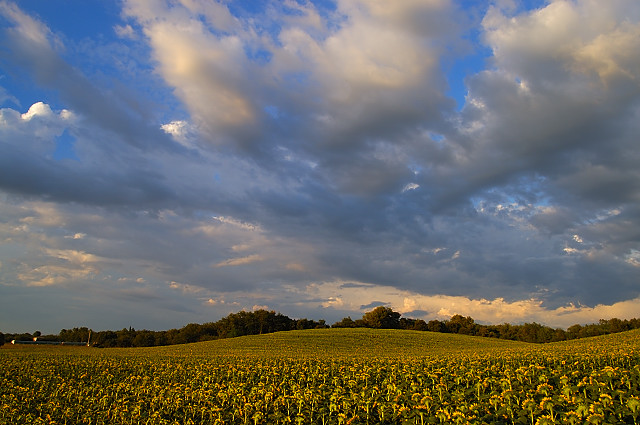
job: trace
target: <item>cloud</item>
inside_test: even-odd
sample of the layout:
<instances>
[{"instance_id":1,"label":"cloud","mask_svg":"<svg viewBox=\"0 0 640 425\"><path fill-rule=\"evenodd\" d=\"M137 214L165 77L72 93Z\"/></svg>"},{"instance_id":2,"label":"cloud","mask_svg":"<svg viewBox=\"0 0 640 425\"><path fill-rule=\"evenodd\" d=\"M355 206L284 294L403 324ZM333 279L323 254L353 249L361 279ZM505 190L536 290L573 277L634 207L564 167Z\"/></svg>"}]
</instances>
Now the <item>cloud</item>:
<instances>
[{"instance_id":1,"label":"cloud","mask_svg":"<svg viewBox=\"0 0 640 425\"><path fill-rule=\"evenodd\" d=\"M409 291L399 290L395 288L375 285L364 292L354 287L346 287L338 282L327 282L310 287L315 296L325 297L329 300L335 300L338 292L340 303L326 302L324 308L337 308L341 310L365 312L381 305L385 305L401 313L403 317L418 318L425 320L448 320L452 315L459 314L473 317L478 323L491 324L510 323L515 324L537 322L550 326L566 328L574 324L594 323L603 318L623 317L628 318L635 317L638 299L632 299L609 304L599 304L588 306L569 304L550 309L544 306L540 300L530 299L507 301L503 298L487 299L482 298L476 299L463 296L447 296L443 295L427 296ZM384 298L385 302L375 300Z\"/></svg>"},{"instance_id":2,"label":"cloud","mask_svg":"<svg viewBox=\"0 0 640 425\"><path fill-rule=\"evenodd\" d=\"M54 37L53 35L47 26L26 14L18 7L14 4L3 0L0 4L0 12L8 19L12 20L16 25L12 30L12 32L19 34L20 37L28 40L38 46L49 47L49 39Z\"/></svg>"},{"instance_id":3,"label":"cloud","mask_svg":"<svg viewBox=\"0 0 640 425\"><path fill-rule=\"evenodd\" d=\"M402 190L402 192L406 192L406 191L418 189L421 186L415 183L408 183Z\"/></svg>"},{"instance_id":4,"label":"cloud","mask_svg":"<svg viewBox=\"0 0 640 425\"><path fill-rule=\"evenodd\" d=\"M225 32L242 29L233 25L229 12L223 4L213 3L207 5L197 2L183 3L170 8L165 4L158 2L151 8L143 2L131 1L125 4L125 11L128 15L137 19L150 43L161 74L174 89L175 93L187 106L196 125L203 128L211 135L219 133L223 136L225 131L251 126L256 118L255 106L240 83L249 79L249 75L244 68L250 64L244 57L242 41L238 35L219 35L212 30ZM200 20L197 16L205 16L206 20Z\"/></svg>"},{"instance_id":5,"label":"cloud","mask_svg":"<svg viewBox=\"0 0 640 425\"><path fill-rule=\"evenodd\" d=\"M15 105L19 105L19 101L16 97L11 95L7 92L5 88L0 86L0 105L1 105L7 102L11 102L15 104ZM1 81L3 76L0 76L0 81Z\"/></svg>"},{"instance_id":6,"label":"cloud","mask_svg":"<svg viewBox=\"0 0 640 425\"><path fill-rule=\"evenodd\" d=\"M278 153L285 149L293 157L316 164L322 173L342 190L358 194L376 194L382 191L400 190L408 183L409 171L396 155L407 155L396 147L406 143L410 134L431 123L442 125L440 109L454 106L443 94L443 76L436 63L447 43L453 44L457 31L452 7L445 2L407 3L388 11L369 2L341 3L333 14L325 15L314 4L296 5L294 14L277 2L269 5L279 17L279 30L272 31L268 15L262 20L236 18L233 26L225 19L217 24L202 7L187 3L171 8L148 9L142 2L129 1L125 11L143 27L152 48L158 71L187 107L196 126L210 143L230 145L266 163L283 161ZM216 10L222 17L229 13L225 6L214 3ZM352 152L349 162L342 160L347 152ZM290 172L290 165L280 171ZM406 140L395 134L406 134Z\"/></svg>"},{"instance_id":7,"label":"cloud","mask_svg":"<svg viewBox=\"0 0 640 425\"><path fill-rule=\"evenodd\" d=\"M385 302L378 301L374 301L365 305L361 305L360 307L361 311L362 309L371 310L376 308L377 307L381 306L385 306L388 304Z\"/></svg>"},{"instance_id":8,"label":"cloud","mask_svg":"<svg viewBox=\"0 0 640 425\"><path fill-rule=\"evenodd\" d=\"M187 284L180 283L175 281L173 281L169 283L169 287L172 289L179 290L183 292L183 293L194 294L198 294L203 292L204 288L191 285Z\"/></svg>"},{"instance_id":9,"label":"cloud","mask_svg":"<svg viewBox=\"0 0 640 425\"><path fill-rule=\"evenodd\" d=\"M113 28L115 33L121 38L133 38L135 37L135 33L131 25L115 25Z\"/></svg>"},{"instance_id":10,"label":"cloud","mask_svg":"<svg viewBox=\"0 0 640 425\"><path fill-rule=\"evenodd\" d=\"M250 264L255 262L265 260L259 255L255 254L250 256L234 258L225 260L216 264L214 267L240 266Z\"/></svg>"},{"instance_id":11,"label":"cloud","mask_svg":"<svg viewBox=\"0 0 640 425\"><path fill-rule=\"evenodd\" d=\"M98 273L98 269L96 266L101 260L93 255L82 251L47 249L42 250L43 257L39 260L45 262L45 265L34 266L28 263L24 263L20 264L17 275L18 279L23 282L28 286L34 286L38 287L56 285L67 285L73 282L90 279Z\"/></svg>"},{"instance_id":12,"label":"cloud","mask_svg":"<svg viewBox=\"0 0 640 425\"><path fill-rule=\"evenodd\" d=\"M193 147L193 140L195 139L194 135L195 131L189 123L183 120L174 120L169 123L161 125L161 129L167 133L173 136L174 139L186 147Z\"/></svg>"},{"instance_id":13,"label":"cloud","mask_svg":"<svg viewBox=\"0 0 640 425\"><path fill-rule=\"evenodd\" d=\"M140 312L165 307L188 322L258 305L328 320L361 313L362 307L381 301L405 312L424 311L427 318L457 312L486 322L548 319L557 324L605 313L628 313L627 305L637 298L640 179L637 135L640 131L640 53L632 47L640 34L640 6L632 0L610 2L552 1L535 8L490 6L484 9L446 1L338 1L330 6L320 2L266 2L252 8L226 2L126 0L121 15L108 25L110 40L79 40L55 32L11 2L1 2L3 88L0 101L13 104L0 110L0 248L3 260L0 283L18 298L31 294L22 282L87 298L120 294L123 305L137 298L149 303ZM468 94L461 110L450 96L448 69L469 63L478 56L487 55L463 80ZM24 80L41 99L25 101L11 83ZM74 159L55 159L64 137L72 138Z\"/></svg>"},{"instance_id":14,"label":"cloud","mask_svg":"<svg viewBox=\"0 0 640 425\"><path fill-rule=\"evenodd\" d=\"M0 133L5 143L13 148L19 148L45 155L51 155L56 148L56 139L62 134L64 130L75 125L76 118L73 113L65 109L55 113L49 105L42 102L37 102L30 106L28 110L22 114L11 108L0 108Z\"/></svg>"},{"instance_id":15,"label":"cloud","mask_svg":"<svg viewBox=\"0 0 640 425\"><path fill-rule=\"evenodd\" d=\"M70 110L76 109L82 112L83 117L102 130L116 134L120 141L144 150L156 148L171 149L175 148L159 129L149 126L138 111L128 106L129 102L97 87L78 69L65 62L59 54L66 48L45 24L27 15L12 3L4 2L0 6L0 12L10 23L11 27L5 29L0 56L18 73L26 73L39 85L57 90L62 99L70 105Z\"/></svg>"},{"instance_id":16,"label":"cloud","mask_svg":"<svg viewBox=\"0 0 640 425\"><path fill-rule=\"evenodd\" d=\"M491 7L483 22L486 39L492 49L495 69L481 72L469 80L469 98L464 112L470 122L482 122L481 130L470 133L476 142L472 150L476 163L484 167L490 162L498 166L491 174L490 184L502 184L506 178L536 170L565 192L576 191L594 200L608 192L603 187L614 189L614 193L622 193L624 189L616 190L623 181L610 178L598 187L592 186L602 176L580 179L578 175L600 169L600 173L613 172L613 166L627 150L632 132L637 128L633 119L638 92L637 69L628 65L638 59L635 53L620 50L619 38L637 38L638 19L632 23L621 16L637 14L638 5L632 2L620 2L603 7L589 2L571 2L556 1L541 9L513 17ZM611 52L607 56L611 69L621 69L603 80L597 61L585 58L583 52L596 45ZM600 151L604 155L598 159L592 155ZM589 188L577 188L578 181ZM612 143L604 143L612 137L617 140ZM575 177L576 184L568 182Z\"/></svg>"}]
</instances>

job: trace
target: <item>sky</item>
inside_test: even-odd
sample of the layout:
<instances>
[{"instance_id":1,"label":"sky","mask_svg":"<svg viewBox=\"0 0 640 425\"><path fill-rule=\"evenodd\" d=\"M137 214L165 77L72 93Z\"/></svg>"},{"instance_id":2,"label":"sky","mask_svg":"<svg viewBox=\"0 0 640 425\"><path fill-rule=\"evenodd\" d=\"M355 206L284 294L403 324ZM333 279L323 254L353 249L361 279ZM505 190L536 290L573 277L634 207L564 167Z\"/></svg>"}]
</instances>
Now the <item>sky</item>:
<instances>
[{"instance_id":1,"label":"sky","mask_svg":"<svg viewBox=\"0 0 640 425\"><path fill-rule=\"evenodd\" d=\"M0 0L0 331L58 333L61 329L84 326L97 330L129 328L161 330L214 321L239 310L269 309L294 318L324 319L330 324L384 305L410 318L445 320L458 313L485 324L536 322L559 328L603 319L640 317L640 4L637 0L468 1L440 0L287 0L256 2L247 0Z\"/></svg>"}]
</instances>

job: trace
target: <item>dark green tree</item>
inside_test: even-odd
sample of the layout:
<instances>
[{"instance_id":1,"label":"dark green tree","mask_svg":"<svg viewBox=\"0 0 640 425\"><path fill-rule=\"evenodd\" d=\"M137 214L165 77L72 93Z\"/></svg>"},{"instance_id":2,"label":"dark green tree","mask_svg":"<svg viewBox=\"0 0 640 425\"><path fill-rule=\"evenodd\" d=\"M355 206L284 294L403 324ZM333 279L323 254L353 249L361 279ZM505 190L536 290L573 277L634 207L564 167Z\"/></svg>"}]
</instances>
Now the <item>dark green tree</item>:
<instances>
[{"instance_id":1,"label":"dark green tree","mask_svg":"<svg viewBox=\"0 0 640 425\"><path fill-rule=\"evenodd\" d=\"M296 329L298 330L311 329L311 321L305 318L301 318L301 319L296 320Z\"/></svg>"},{"instance_id":2,"label":"dark green tree","mask_svg":"<svg viewBox=\"0 0 640 425\"><path fill-rule=\"evenodd\" d=\"M400 328L400 313L394 312L391 308L380 306L373 310L364 314L362 318L367 327L385 329L396 329Z\"/></svg>"},{"instance_id":3,"label":"dark green tree","mask_svg":"<svg viewBox=\"0 0 640 425\"><path fill-rule=\"evenodd\" d=\"M473 319L469 316L465 317L461 315L457 314L452 316L450 320L445 323L447 332L468 335L475 335L476 333L477 327Z\"/></svg>"},{"instance_id":4,"label":"dark green tree","mask_svg":"<svg viewBox=\"0 0 640 425\"><path fill-rule=\"evenodd\" d=\"M72 342L86 342L88 339L90 330L86 327L82 327L78 328L76 327L70 330L64 329L63 328L60 332L58 336L61 341Z\"/></svg>"},{"instance_id":5,"label":"dark green tree","mask_svg":"<svg viewBox=\"0 0 640 425\"><path fill-rule=\"evenodd\" d=\"M184 337L184 342L191 343L199 341L200 338L203 333L202 330L202 326L198 324L194 323L190 323L183 327L180 332Z\"/></svg>"},{"instance_id":6,"label":"dark green tree","mask_svg":"<svg viewBox=\"0 0 640 425\"><path fill-rule=\"evenodd\" d=\"M131 327L128 329L124 328L120 331L117 332L117 339L116 339L118 347L131 347L134 339L136 335L136 330Z\"/></svg>"},{"instance_id":7,"label":"dark green tree","mask_svg":"<svg viewBox=\"0 0 640 425\"><path fill-rule=\"evenodd\" d=\"M355 322L352 320L350 316L344 318L339 322L337 322L332 325L332 328L355 328L356 326Z\"/></svg>"},{"instance_id":8,"label":"dark green tree","mask_svg":"<svg viewBox=\"0 0 640 425\"><path fill-rule=\"evenodd\" d=\"M424 331L428 330L427 324L424 320L420 319L418 319L414 322L412 330Z\"/></svg>"},{"instance_id":9,"label":"dark green tree","mask_svg":"<svg viewBox=\"0 0 640 425\"><path fill-rule=\"evenodd\" d=\"M567 328L567 339L573 339L580 338L581 336L582 326L578 324L575 324Z\"/></svg>"},{"instance_id":10,"label":"dark green tree","mask_svg":"<svg viewBox=\"0 0 640 425\"><path fill-rule=\"evenodd\" d=\"M433 332L445 332L446 330L445 324L439 320L433 319L434 320L430 320L427 324L427 330Z\"/></svg>"},{"instance_id":11,"label":"dark green tree","mask_svg":"<svg viewBox=\"0 0 640 425\"><path fill-rule=\"evenodd\" d=\"M146 330L137 331L135 336L132 341L132 346L137 347L150 347L155 345L155 332L150 331Z\"/></svg>"},{"instance_id":12,"label":"dark green tree","mask_svg":"<svg viewBox=\"0 0 640 425\"><path fill-rule=\"evenodd\" d=\"M112 347L116 347L117 345L116 340L117 342L117 333L108 329L107 331L102 331L92 334L92 344L97 347L105 347L103 348Z\"/></svg>"}]
</instances>

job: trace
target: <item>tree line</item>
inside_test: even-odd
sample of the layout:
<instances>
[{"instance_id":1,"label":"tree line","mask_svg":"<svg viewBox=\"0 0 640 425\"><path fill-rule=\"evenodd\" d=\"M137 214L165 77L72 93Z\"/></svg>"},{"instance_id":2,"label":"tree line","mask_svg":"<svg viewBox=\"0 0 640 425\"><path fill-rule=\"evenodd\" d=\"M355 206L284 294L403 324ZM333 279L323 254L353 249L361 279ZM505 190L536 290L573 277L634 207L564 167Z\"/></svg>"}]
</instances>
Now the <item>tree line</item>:
<instances>
[{"instance_id":1,"label":"tree line","mask_svg":"<svg viewBox=\"0 0 640 425\"><path fill-rule=\"evenodd\" d=\"M537 343L545 343L582 338L620 332L640 328L640 319L621 320L616 318L608 319L601 319L598 323L585 325L575 324L566 330L546 326L535 322L518 325L512 325L507 323L496 325L485 325L476 323L471 317L457 314L445 321L435 320L426 321L419 319L400 318L400 314L387 307L380 306L369 312L365 313L361 319L353 320L349 317L344 318L339 322L335 323L331 327L360 327L398 329L451 333L495 338Z\"/></svg>"},{"instance_id":2,"label":"tree line","mask_svg":"<svg viewBox=\"0 0 640 425\"><path fill-rule=\"evenodd\" d=\"M104 347L143 347L182 344L217 339L276 332L281 331L310 329L317 328L328 328L324 320L294 319L273 311L259 310L251 312L243 311L230 314L216 322L210 322L202 324L191 323L179 329L172 329L165 331L137 330L131 327L116 331L109 330L103 331L93 331L86 327L79 327L71 329L62 329L58 335L43 335L39 332L18 334L0 334L0 344L13 340L22 341L29 341L36 337L40 341L86 342L90 340L91 346Z\"/></svg>"},{"instance_id":3,"label":"tree line","mask_svg":"<svg viewBox=\"0 0 640 425\"><path fill-rule=\"evenodd\" d=\"M330 328L324 320L294 319L273 311L259 310L251 312L243 311L231 314L215 322L201 324L191 323L181 328L164 331L136 330L132 327L116 331L111 330L94 332L86 327L62 329L58 335L42 335L37 331L32 334L0 334L0 345L11 340L26 341L36 339L46 341L87 342L90 338L91 345L101 347L143 347L182 344L217 339L276 332L281 331L321 328ZM399 329L461 334L537 343L543 343L582 338L620 332L640 328L640 319L601 319L598 323L585 325L576 324L567 329L553 328L533 322L520 325L503 324L497 325L484 325L476 323L471 317L457 314L445 321L404 318L400 314L387 307L381 306L365 313L360 319L353 320L349 316L330 326L334 328L358 328Z\"/></svg>"}]
</instances>

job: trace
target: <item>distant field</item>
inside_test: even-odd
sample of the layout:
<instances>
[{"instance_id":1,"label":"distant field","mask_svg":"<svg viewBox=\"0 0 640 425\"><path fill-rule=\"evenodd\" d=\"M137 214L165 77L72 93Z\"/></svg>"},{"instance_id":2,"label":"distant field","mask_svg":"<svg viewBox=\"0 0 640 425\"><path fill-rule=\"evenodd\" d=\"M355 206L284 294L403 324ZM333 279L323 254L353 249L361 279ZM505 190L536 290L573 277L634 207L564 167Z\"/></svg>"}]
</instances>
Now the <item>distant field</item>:
<instances>
[{"instance_id":1,"label":"distant field","mask_svg":"<svg viewBox=\"0 0 640 425\"><path fill-rule=\"evenodd\" d=\"M148 351L171 355L227 355L268 357L339 358L349 358L354 356L376 358L395 358L409 356L427 356L464 351L483 351L500 350L504 348L530 347L531 344L510 341L471 337L463 335L428 332L360 328L350 329L320 329L282 332L210 341L182 346L173 346L153 348Z\"/></svg>"},{"instance_id":2,"label":"distant field","mask_svg":"<svg viewBox=\"0 0 640 425\"><path fill-rule=\"evenodd\" d=\"M7 346L0 348L0 424L35 423L147 424L285 424L348 424L503 423L524 424L549 423L640 423L640 330L593 338L541 345L458 335L414 331L355 329L321 329L252 336L167 347L124 349L48 346Z\"/></svg>"}]
</instances>

